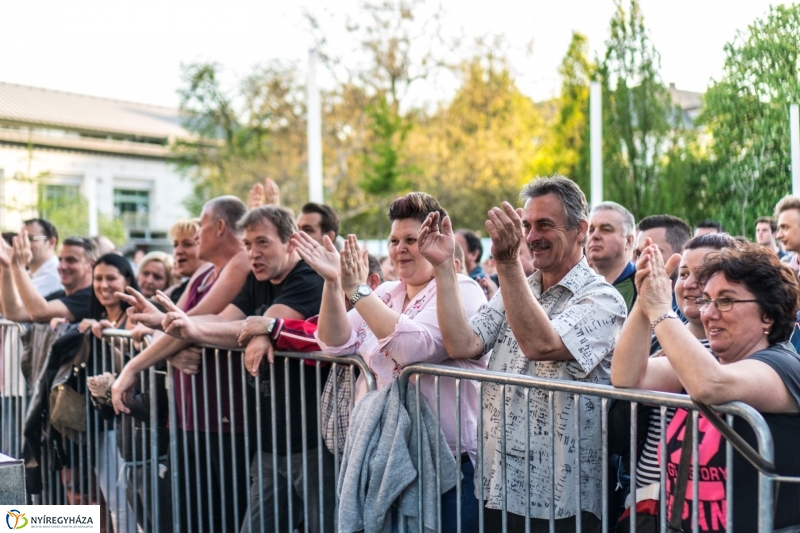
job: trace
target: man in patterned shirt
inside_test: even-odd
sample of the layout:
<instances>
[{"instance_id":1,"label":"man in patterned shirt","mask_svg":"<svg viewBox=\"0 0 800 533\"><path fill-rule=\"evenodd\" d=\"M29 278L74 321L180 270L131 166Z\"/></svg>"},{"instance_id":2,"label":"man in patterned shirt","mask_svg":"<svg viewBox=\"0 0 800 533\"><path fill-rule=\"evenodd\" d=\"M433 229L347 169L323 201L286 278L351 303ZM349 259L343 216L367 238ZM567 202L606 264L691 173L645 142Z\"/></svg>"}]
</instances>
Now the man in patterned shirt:
<instances>
[{"instance_id":1,"label":"man in patterned shirt","mask_svg":"<svg viewBox=\"0 0 800 533\"><path fill-rule=\"evenodd\" d=\"M490 211L487 224L502 289L469 322L462 311L446 304L459 298L456 277L452 267L453 237L449 219L444 221L442 234L437 231L436 216L429 217L419 236L420 251L435 267L439 305L439 322L446 349L452 358L476 358L492 350L488 370L541 378L608 384L612 351L626 315L626 306L618 291L588 267L582 248L588 232L588 206L584 195L575 183L562 176L532 180L521 192L524 209L515 210L507 201ZM579 487L582 530L588 532L600 530L601 502L601 404L598 398L582 396L577 407L571 394L554 393L552 413L546 391L532 389L529 407L525 405L524 388L486 383L482 400L484 464L482 485L476 481L476 496L485 500L485 531L501 531L505 479L508 532L524 531L526 510L530 513L531 532L547 531L551 515L555 520L555 531L575 531ZM519 256L523 243L531 250L536 271L526 279ZM576 423L580 428L580 486L576 467ZM526 444L525 411L530 408L529 457L525 457ZM530 487L526 490L526 471L530 473ZM551 471L551 456L554 456L555 472ZM551 422L555 435L551 446ZM502 404L506 415L502 421ZM506 440L503 449L502 430Z\"/></svg>"}]
</instances>

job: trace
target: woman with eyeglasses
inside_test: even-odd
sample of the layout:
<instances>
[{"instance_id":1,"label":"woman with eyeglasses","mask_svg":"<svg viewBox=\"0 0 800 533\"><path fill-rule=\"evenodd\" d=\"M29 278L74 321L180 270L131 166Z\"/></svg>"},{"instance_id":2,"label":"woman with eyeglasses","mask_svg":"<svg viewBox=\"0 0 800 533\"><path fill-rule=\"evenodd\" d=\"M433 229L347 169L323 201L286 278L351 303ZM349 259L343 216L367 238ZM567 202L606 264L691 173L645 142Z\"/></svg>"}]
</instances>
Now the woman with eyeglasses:
<instances>
[{"instance_id":1,"label":"woman with eyeglasses","mask_svg":"<svg viewBox=\"0 0 800 533\"><path fill-rule=\"evenodd\" d=\"M702 293L684 291L684 301L693 297L708 343L707 349L690 326L685 327L672 310L672 282L668 273L684 260L675 253L666 263L657 247L651 244L646 247L637 263L636 283L639 296L622 331L612 364L612 384L620 386L688 394L696 401L712 405L736 401L747 403L760 412L771 429L775 445L775 463L780 475L800 476L800 455L795 452L800 436L800 357L788 342L800 304L800 288L795 274L770 251L758 245L744 244L706 255L694 275ZM725 440L710 421L701 416L698 423L699 469L698 502L693 501L690 479L682 512L683 529L691 530L692 509L697 503L698 523L703 531L726 532L726 481L728 476ZM733 459L733 516L737 531L757 530L758 479L756 470L736 452ZM689 412L678 408L667 427L666 449L658 449L659 458L667 461L667 519L671 511L685 432L691 429ZM797 484L783 484L778 494L774 517L776 529L800 524L800 491ZM648 342L652 331L663 351L663 357L651 357L633 347ZM736 417L733 429L755 448L755 437L749 425Z\"/></svg>"}]
</instances>

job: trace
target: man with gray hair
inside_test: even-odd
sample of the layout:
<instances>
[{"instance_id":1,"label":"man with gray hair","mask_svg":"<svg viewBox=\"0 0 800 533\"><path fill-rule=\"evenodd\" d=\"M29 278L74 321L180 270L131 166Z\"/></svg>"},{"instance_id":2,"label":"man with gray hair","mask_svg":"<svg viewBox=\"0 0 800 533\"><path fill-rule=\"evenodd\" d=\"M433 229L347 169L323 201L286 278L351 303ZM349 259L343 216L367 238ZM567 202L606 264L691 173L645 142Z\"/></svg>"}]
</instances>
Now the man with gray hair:
<instances>
[{"instance_id":1,"label":"man with gray hair","mask_svg":"<svg viewBox=\"0 0 800 533\"><path fill-rule=\"evenodd\" d=\"M192 343L207 344L233 349L246 346L243 361L237 357L236 366L243 363L249 374L260 377L260 381L248 378L252 388L261 383L257 392L260 399L262 438L251 465L251 482L249 504L241 527L242 533L257 528L263 518L265 524L279 523L278 531L291 530L299 521L303 504L299 503L292 508L286 504L289 498L308 505L309 531L332 530L335 501L334 457L324 450L313 460L318 441L314 438L303 439L303 435L319 434L315 412L317 402L316 379L326 380L331 367L317 369L309 364L281 366L271 373L269 363L273 363L272 335L278 318L305 320L319 313L324 282L322 278L303 261L290 239L298 229L292 212L284 207L268 205L252 209L237 223L244 233L242 240L250 261L251 270L239 294L219 314L190 317L161 295L157 298L169 311L162 324L166 333L179 336ZM281 504L275 517L275 499ZM271 431L274 423L276 441ZM252 419L250 428L258 421Z\"/></svg>"},{"instance_id":2,"label":"man with gray hair","mask_svg":"<svg viewBox=\"0 0 800 533\"><path fill-rule=\"evenodd\" d=\"M624 207L616 202L606 201L594 206L589 217L589 227L588 242L586 246L586 254L594 269L618 290L623 297L626 303L627 310L630 311L636 298L636 291L634 282L635 272L635 266L631 260L633 251L635 223L633 215Z\"/></svg>"},{"instance_id":3,"label":"man with gray hair","mask_svg":"<svg viewBox=\"0 0 800 533\"><path fill-rule=\"evenodd\" d=\"M492 351L488 367L491 371L549 379L609 384L611 356L627 312L621 294L589 267L582 251L588 232L588 206L584 195L574 182L561 176L535 179L522 189L523 209L516 210L507 202L490 210L487 224L502 289L468 321L463 311L448 304L460 298L453 259L454 239L450 219L446 217L439 232L437 214L427 217L418 237L419 251L433 266L437 286L438 318L445 349L451 358L475 358ZM529 512L531 531L547 531L551 514L555 520L555 531L600 531L602 462L599 408L597 400L584 396L576 403L574 395L555 392L551 406L547 393L533 390L528 398L523 388L485 383L482 401L483 431L483 491L475 494L484 497L486 531L525 531L525 515ZM520 257L524 245L531 249L535 272L527 278ZM555 445L551 445L550 422L555 421ZM526 412L530 413L530 432L526 427ZM581 491L580 508L575 493ZM580 476L574 466L580 460ZM576 456L578 438L581 456ZM581 432L574 431L580 421ZM576 528L579 516L582 528Z\"/></svg>"}]
</instances>

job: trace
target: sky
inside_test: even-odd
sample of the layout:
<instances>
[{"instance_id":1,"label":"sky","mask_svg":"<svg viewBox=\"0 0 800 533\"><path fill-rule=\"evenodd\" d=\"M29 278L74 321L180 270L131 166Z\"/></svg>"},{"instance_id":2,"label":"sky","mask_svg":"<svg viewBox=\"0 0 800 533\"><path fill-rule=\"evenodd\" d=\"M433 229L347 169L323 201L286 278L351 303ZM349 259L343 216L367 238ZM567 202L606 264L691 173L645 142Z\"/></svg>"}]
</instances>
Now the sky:
<instances>
[{"instance_id":1,"label":"sky","mask_svg":"<svg viewBox=\"0 0 800 533\"><path fill-rule=\"evenodd\" d=\"M345 20L363 20L360 0L302 0L295 2L240 0L140 0L136 2L113 2L94 0L1 0L0 13L4 28L0 35L0 81L99 96L169 106L178 106L177 90L181 84L181 64L199 61L214 61L225 67L225 80L231 87L257 64L276 59L294 62L305 72L308 50L315 43L303 13L310 13L319 20L332 45L346 52ZM538 101L558 95L560 84L557 69L575 30L588 36L592 51L601 56L614 8L613 0L493 0L489 2L441 0L444 15L442 25L445 36L464 36L466 43L477 37L502 37L521 90ZM756 19L767 14L771 0L641 0L645 21L662 59L661 79L683 89L703 92L713 78L720 79L724 60L723 46ZM455 85L445 80L431 84L418 98L441 99ZM323 72L320 84L327 83Z\"/></svg>"}]
</instances>

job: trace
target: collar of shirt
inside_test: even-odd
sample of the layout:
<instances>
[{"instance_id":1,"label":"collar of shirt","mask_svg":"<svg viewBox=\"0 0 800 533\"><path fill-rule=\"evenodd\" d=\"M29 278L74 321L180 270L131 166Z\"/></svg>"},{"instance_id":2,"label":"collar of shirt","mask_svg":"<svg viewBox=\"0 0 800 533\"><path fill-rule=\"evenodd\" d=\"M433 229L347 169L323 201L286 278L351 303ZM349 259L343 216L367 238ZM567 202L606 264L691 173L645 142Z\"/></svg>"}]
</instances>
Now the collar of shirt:
<instances>
[{"instance_id":1,"label":"collar of shirt","mask_svg":"<svg viewBox=\"0 0 800 533\"><path fill-rule=\"evenodd\" d=\"M592 277L599 276L588 265L587 258L583 257L564 277L547 290L552 290L556 287L561 287L569 291L574 294L585 286L587 277ZM542 272L537 270L531 277L532 287L537 297L542 295Z\"/></svg>"},{"instance_id":2,"label":"collar of shirt","mask_svg":"<svg viewBox=\"0 0 800 533\"><path fill-rule=\"evenodd\" d=\"M622 281L635 274L636 270L633 262L629 262L624 270L612 284L612 285L616 285Z\"/></svg>"},{"instance_id":3,"label":"collar of shirt","mask_svg":"<svg viewBox=\"0 0 800 533\"><path fill-rule=\"evenodd\" d=\"M407 284L403 281L397 281L395 282L387 282L381 285L381 288L386 287L384 291L378 293L382 300L391 308L399 313L403 313L403 306L407 293ZM435 290L437 280L433 279L412 299L410 299L409 304L406 309L413 307L414 303L432 294ZM430 297L425 300L430 302Z\"/></svg>"}]
</instances>

